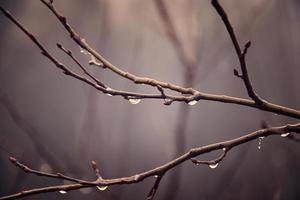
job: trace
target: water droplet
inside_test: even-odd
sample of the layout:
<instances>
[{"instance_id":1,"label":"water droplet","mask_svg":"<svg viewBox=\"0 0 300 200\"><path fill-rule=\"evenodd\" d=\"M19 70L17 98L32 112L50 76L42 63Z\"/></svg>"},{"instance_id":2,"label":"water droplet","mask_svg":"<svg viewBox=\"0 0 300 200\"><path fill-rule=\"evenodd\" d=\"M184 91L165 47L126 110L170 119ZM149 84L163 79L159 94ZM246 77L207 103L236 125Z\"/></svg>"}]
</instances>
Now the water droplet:
<instances>
[{"instance_id":1,"label":"water droplet","mask_svg":"<svg viewBox=\"0 0 300 200\"><path fill-rule=\"evenodd\" d=\"M108 92L112 90L112 88L108 87L107 86L106 91L108 91ZM109 93L106 93L107 96L114 96Z\"/></svg>"},{"instance_id":2,"label":"water droplet","mask_svg":"<svg viewBox=\"0 0 300 200\"><path fill-rule=\"evenodd\" d=\"M195 100L193 100L187 103L192 106L193 105L197 104L197 101Z\"/></svg>"},{"instance_id":3,"label":"water droplet","mask_svg":"<svg viewBox=\"0 0 300 200\"><path fill-rule=\"evenodd\" d=\"M264 138L265 137L259 137L258 144L258 149L260 150L261 149L262 141Z\"/></svg>"},{"instance_id":4,"label":"water droplet","mask_svg":"<svg viewBox=\"0 0 300 200\"><path fill-rule=\"evenodd\" d=\"M131 104L135 105L139 103L140 103L141 99L135 98L130 98L128 99Z\"/></svg>"},{"instance_id":5,"label":"water droplet","mask_svg":"<svg viewBox=\"0 0 300 200\"><path fill-rule=\"evenodd\" d=\"M218 163L212 163L214 164L209 164L209 168L214 169L218 166Z\"/></svg>"},{"instance_id":6,"label":"water droplet","mask_svg":"<svg viewBox=\"0 0 300 200\"><path fill-rule=\"evenodd\" d=\"M225 147L221 150L226 151L226 148Z\"/></svg>"},{"instance_id":7,"label":"water droplet","mask_svg":"<svg viewBox=\"0 0 300 200\"><path fill-rule=\"evenodd\" d=\"M82 48L80 48L80 52L84 54L84 55L88 55L89 53L89 52Z\"/></svg>"},{"instance_id":8,"label":"water droplet","mask_svg":"<svg viewBox=\"0 0 300 200\"><path fill-rule=\"evenodd\" d=\"M107 189L109 187L107 186L96 186L98 190L103 191Z\"/></svg>"},{"instance_id":9,"label":"water droplet","mask_svg":"<svg viewBox=\"0 0 300 200\"><path fill-rule=\"evenodd\" d=\"M160 176L156 175L153 177L157 178Z\"/></svg>"},{"instance_id":10,"label":"water droplet","mask_svg":"<svg viewBox=\"0 0 300 200\"><path fill-rule=\"evenodd\" d=\"M68 192L64 190L59 190L59 193L64 194L66 194Z\"/></svg>"},{"instance_id":11,"label":"water droplet","mask_svg":"<svg viewBox=\"0 0 300 200\"><path fill-rule=\"evenodd\" d=\"M286 137L290 135L290 133L285 133L280 135L282 136L280 137Z\"/></svg>"}]
</instances>

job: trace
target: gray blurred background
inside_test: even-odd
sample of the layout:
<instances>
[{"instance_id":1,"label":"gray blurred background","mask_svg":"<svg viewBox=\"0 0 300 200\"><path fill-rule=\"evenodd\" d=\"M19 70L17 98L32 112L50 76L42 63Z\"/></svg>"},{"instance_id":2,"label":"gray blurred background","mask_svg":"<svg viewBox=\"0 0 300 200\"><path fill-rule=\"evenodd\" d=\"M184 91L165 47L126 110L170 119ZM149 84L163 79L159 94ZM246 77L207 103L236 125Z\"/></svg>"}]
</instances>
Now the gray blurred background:
<instances>
[{"instance_id":1,"label":"gray blurred background","mask_svg":"<svg viewBox=\"0 0 300 200\"><path fill-rule=\"evenodd\" d=\"M82 179L95 180L95 175L90 164L92 159L98 162L103 178L114 178L131 175L148 170L169 161L192 148L238 137L260 128L262 119L273 126L297 122L297 120L235 105L202 101L193 106L178 103L165 107L162 100L142 100L138 105L132 105L121 97L110 97L101 93L81 82L65 75L44 57L28 38L1 14L0 23L0 196L36 187L62 184L62 180L54 180L27 174L14 166L7 159L11 155L33 168L48 172L59 172ZM184 86L191 86L201 91L216 94L224 94L248 98L243 83L233 75L233 69L238 67L238 60L223 24L208 0L179 0L165 1L164 7L155 0L75 0L61 1L56 0L55 5L68 19L71 25L96 49L110 61L122 69L141 76L146 76ZM166 174L158 190L157 199L187 199L191 200L220 199L300 199L300 144L285 138L274 136L263 139L260 151L256 140L233 149L215 170L205 166L196 166L188 162ZM299 75L300 51L300 0L224 0L220 2L228 13L241 45L250 39L252 43L247 60L250 77L257 92L268 101L300 109ZM130 83L107 70L88 66L89 57L83 54L51 13L38 0L0 0L0 4L11 11L58 59L75 69L74 63L55 47L58 42L69 48L91 72L113 88L141 92L159 92L154 88ZM150 178L138 184L115 186L101 192L95 188L72 191L67 194L51 193L32 196L23 199L145 199L154 181ZM209 159L219 156L217 152L209 155L202 155L201 159Z\"/></svg>"}]
</instances>

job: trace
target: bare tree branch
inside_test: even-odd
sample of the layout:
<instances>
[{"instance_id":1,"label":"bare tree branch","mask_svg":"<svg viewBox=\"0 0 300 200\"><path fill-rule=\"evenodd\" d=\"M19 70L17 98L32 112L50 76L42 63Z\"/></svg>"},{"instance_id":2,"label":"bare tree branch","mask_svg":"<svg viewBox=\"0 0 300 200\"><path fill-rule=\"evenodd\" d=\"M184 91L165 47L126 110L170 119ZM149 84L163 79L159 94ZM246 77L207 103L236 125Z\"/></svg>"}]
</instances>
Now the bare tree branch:
<instances>
[{"instance_id":1,"label":"bare tree branch","mask_svg":"<svg viewBox=\"0 0 300 200\"><path fill-rule=\"evenodd\" d=\"M27 190L14 194L6 196L0 198L0 200L9 199L14 199L35 194L42 193L53 192L62 190L67 191L74 190L86 187L104 186L115 185L128 184L137 183L142 181L147 178L165 173L184 162L200 155L218 150L222 150L224 148L228 149L232 149L235 147L259 138L260 137L267 137L273 135L279 135L292 132L300 134L300 123L297 124L290 124L283 126L277 127L273 127L259 130L234 139L209 145L197 148L191 149L188 152L165 164L150 170L132 176L112 179L98 179L95 181L84 181L78 180L81 182L79 183L65 185L61 185L46 187L38 188ZM39 174L43 176L43 173ZM57 174L52 176L58 176ZM65 178L63 177L60 176L60 178Z\"/></svg>"},{"instance_id":2,"label":"bare tree branch","mask_svg":"<svg viewBox=\"0 0 300 200\"><path fill-rule=\"evenodd\" d=\"M263 100L264 104L256 103L260 100L250 100L234 97L223 95L218 95L210 94L198 91L192 88L186 88L182 87L172 84L145 77L140 77L126 72L115 66L108 61L102 56L98 53L87 43L85 39L81 38L75 31L67 22L66 17L59 13L52 3L48 3L46 0L41 0L53 13L58 19L68 32L70 36L79 46L87 51L103 64L106 68L119 75L123 77L132 81L137 84L142 84L149 85L157 87L158 85L164 88L176 91L182 94L191 94L187 97L183 96L177 97L171 96L167 96L170 100L175 101L183 101L187 103L194 100L198 101L201 100L207 100L220 102L237 104L245 106L253 107L258 109L292 117L300 119L300 111L271 103ZM217 1L212 1L213 5L218 9L222 8L220 12L222 17L226 16L226 20L223 22L230 24L225 26L229 28L230 34L239 57L240 62L244 76L248 77L244 58L242 58L242 53L238 44L232 28L227 17L226 13ZM155 98L164 99L163 95L143 95L139 96L137 95L134 97L145 98ZM247 83L246 87L248 92L254 91L249 88L250 85ZM121 95L116 92L109 94L116 95ZM253 98L253 95L249 96Z\"/></svg>"},{"instance_id":3,"label":"bare tree branch","mask_svg":"<svg viewBox=\"0 0 300 200\"><path fill-rule=\"evenodd\" d=\"M79 36L77 34L73 33L73 29L67 28L66 29L71 32L72 37L81 47L85 49L98 59L103 62L103 64L116 73L122 76L131 80L137 84L145 84L154 86L158 86L179 92L183 94L190 94L190 96L179 96L169 95L163 96L160 94L148 94L129 92L111 89L111 88L106 89L92 82L88 79L84 77L79 75L72 71L67 67L52 56L33 35L29 32L7 11L0 6L0 10L11 20L39 47L43 55L45 56L67 75L69 75L79 80L84 82L98 90L106 94L109 94L117 96L122 96L128 99L132 98L145 99L164 99L167 97L171 103L175 101L185 102L187 103L193 101L205 100L221 102L241 105L255 108L266 111L291 117L295 118L300 119L300 111L268 102L264 101L264 104L258 104L254 101L231 96L210 94L206 93L200 92L192 88L186 88L182 87L169 83L163 82L148 78L138 77L127 72L122 71L111 64L103 58L99 54L89 47L85 41L81 39L77 40ZM41 1L45 2L54 13L60 17L62 15L58 15L53 5L41 0ZM58 18L66 25L64 26L70 27L66 22L65 17L62 18Z\"/></svg>"},{"instance_id":4,"label":"bare tree branch","mask_svg":"<svg viewBox=\"0 0 300 200\"><path fill-rule=\"evenodd\" d=\"M239 60L242 73L240 76L235 68L234 73L234 74L243 80L249 96L251 98L258 104L260 104L264 103L262 99L257 95L253 88L250 80L249 77L245 60L245 58L247 51L251 44L250 40L246 43L243 52L241 51L240 46L230 22L226 13L222 7L219 3L218 0L212 0L211 2L214 7L220 16L228 32L234 46L237 55Z\"/></svg>"},{"instance_id":5,"label":"bare tree branch","mask_svg":"<svg viewBox=\"0 0 300 200\"><path fill-rule=\"evenodd\" d=\"M218 164L220 162L224 159L226 155L229 150L230 149L224 148L222 150L222 154L218 157L217 158L212 160L206 161L199 160L195 158L191 158L191 161L195 164L197 165L204 164L214 167L215 165L215 168Z\"/></svg>"},{"instance_id":6,"label":"bare tree branch","mask_svg":"<svg viewBox=\"0 0 300 200\"><path fill-rule=\"evenodd\" d=\"M147 200L153 200L156 193L158 189L160 182L164 175L164 174L160 175L153 176L155 177L155 181L153 186L150 191L146 199Z\"/></svg>"},{"instance_id":7,"label":"bare tree branch","mask_svg":"<svg viewBox=\"0 0 300 200\"><path fill-rule=\"evenodd\" d=\"M66 49L59 44L57 46L69 56L79 67L84 72L85 76L76 73L68 67L60 62L53 56L49 52L33 34L31 33L13 17L10 13L0 6L1 12L9 19L40 49L42 54L67 75L79 80L106 94L120 96L128 100L153 99L161 99L165 100L165 105L169 105L175 101L188 103L203 100L214 101L235 104L254 108L299 119L300 119L300 111L268 102L257 95L253 88L249 77L245 60L246 55L251 43L247 42L242 52L233 29L226 13L217 0L211 0L212 4L220 16L229 34L239 60L241 69L241 74L235 69L234 74L243 80L245 86L248 94L251 100L229 96L211 94L198 91L192 88L183 87L173 84L156 80L146 77L140 77L120 69L112 64L97 52L87 43L85 39L81 38L69 24L64 16L57 11L53 4L53 0L48 1L44 0L39 0L46 5L68 32L70 36L79 46L90 54L95 61L90 63L100 67L107 68L117 75L129 80L137 84L143 84L155 87L159 90L160 94L137 93L117 90L110 88L103 83L87 71L85 67L72 55L71 51ZM101 176L98 168L95 162L91 163L97 177L96 181L87 181L67 176L60 173L55 174L34 170L23 164L11 156L10 161L25 172L46 177L68 180L76 183L71 184L37 188L27 190L14 194L2 197L0 199L15 199L35 194L59 191L68 191L88 187L106 187L112 185L131 184L140 182L149 177L157 177L155 182L148 195L147 199L153 199L161 180L165 173L186 161L190 160L196 164L214 165L213 168L226 157L228 151L235 147L259 138L275 135L288 136L291 132L296 133L300 133L300 123L295 124L289 124L278 127L267 127L234 139L209 145L191 149L186 153L169 162L157 167L141 173L132 176L110 179L105 179ZM218 150L223 150L222 154L215 159L207 161L200 161L195 157ZM166 10L161 10L161 14L166 17L170 29L174 29ZM179 93L178 96L166 94L165 89L172 90ZM180 45L180 41L175 34L170 36L177 45ZM96 59L101 63L98 66Z\"/></svg>"},{"instance_id":8,"label":"bare tree branch","mask_svg":"<svg viewBox=\"0 0 300 200\"><path fill-rule=\"evenodd\" d=\"M53 178L63 179L66 180L78 183L87 184L88 182L78 179L73 178L62 174L60 173L55 174L39 171L32 169L25 165L21 163L15 158L14 157L10 157L9 160L15 165L21 169L26 173L28 173L35 174L39 176L43 176Z\"/></svg>"},{"instance_id":9,"label":"bare tree branch","mask_svg":"<svg viewBox=\"0 0 300 200\"><path fill-rule=\"evenodd\" d=\"M107 88L107 86L98 79L89 73L85 67L79 62L79 60L74 57L71 51L71 50L64 48L61 44L57 44L57 47L67 54L82 70L83 72L93 80L99 85L104 88Z\"/></svg>"}]
</instances>

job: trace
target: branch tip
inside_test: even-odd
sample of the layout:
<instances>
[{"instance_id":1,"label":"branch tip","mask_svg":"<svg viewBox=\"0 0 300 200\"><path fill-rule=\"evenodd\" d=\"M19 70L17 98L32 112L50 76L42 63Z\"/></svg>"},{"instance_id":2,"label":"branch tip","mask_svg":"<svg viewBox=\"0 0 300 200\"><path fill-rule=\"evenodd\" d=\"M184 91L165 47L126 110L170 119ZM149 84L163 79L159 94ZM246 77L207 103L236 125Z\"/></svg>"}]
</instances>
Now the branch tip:
<instances>
[{"instance_id":1,"label":"branch tip","mask_svg":"<svg viewBox=\"0 0 300 200\"><path fill-rule=\"evenodd\" d=\"M57 47L61 49L63 49L62 45L60 43L56 43Z\"/></svg>"},{"instance_id":2,"label":"branch tip","mask_svg":"<svg viewBox=\"0 0 300 200\"><path fill-rule=\"evenodd\" d=\"M17 161L18 160L14 157L9 157L9 160L13 163L15 164Z\"/></svg>"},{"instance_id":3,"label":"branch tip","mask_svg":"<svg viewBox=\"0 0 300 200\"><path fill-rule=\"evenodd\" d=\"M93 170L94 169L98 168L97 167L97 165L96 161L92 160L91 162Z\"/></svg>"},{"instance_id":4,"label":"branch tip","mask_svg":"<svg viewBox=\"0 0 300 200\"><path fill-rule=\"evenodd\" d=\"M247 41L245 45L245 49L248 49L251 45L251 41L249 41L251 40Z\"/></svg>"},{"instance_id":5,"label":"branch tip","mask_svg":"<svg viewBox=\"0 0 300 200\"><path fill-rule=\"evenodd\" d=\"M240 78L241 76L238 71L237 69L233 69L233 72L235 76Z\"/></svg>"}]
</instances>

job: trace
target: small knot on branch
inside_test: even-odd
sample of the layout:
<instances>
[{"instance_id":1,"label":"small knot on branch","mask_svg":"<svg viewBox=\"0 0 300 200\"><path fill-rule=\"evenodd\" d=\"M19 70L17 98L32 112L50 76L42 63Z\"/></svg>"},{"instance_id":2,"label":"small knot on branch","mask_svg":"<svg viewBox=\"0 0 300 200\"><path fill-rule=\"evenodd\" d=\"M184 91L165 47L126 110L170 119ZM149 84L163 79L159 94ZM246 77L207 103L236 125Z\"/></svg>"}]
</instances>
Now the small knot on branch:
<instances>
[{"instance_id":1,"label":"small knot on branch","mask_svg":"<svg viewBox=\"0 0 300 200\"><path fill-rule=\"evenodd\" d=\"M97 62L93 59L89 61L88 64L91 65L97 66L102 68L106 68L106 66L102 63Z\"/></svg>"},{"instance_id":2,"label":"small knot on branch","mask_svg":"<svg viewBox=\"0 0 300 200\"><path fill-rule=\"evenodd\" d=\"M242 53L242 56L245 57L245 56L247 53L247 52L251 45L251 41L249 39L249 42L248 40L244 46L244 49Z\"/></svg>"},{"instance_id":3,"label":"small knot on branch","mask_svg":"<svg viewBox=\"0 0 300 200\"><path fill-rule=\"evenodd\" d=\"M238 71L237 69L234 69L233 72L236 77L241 78L242 78L242 76Z\"/></svg>"}]
</instances>

